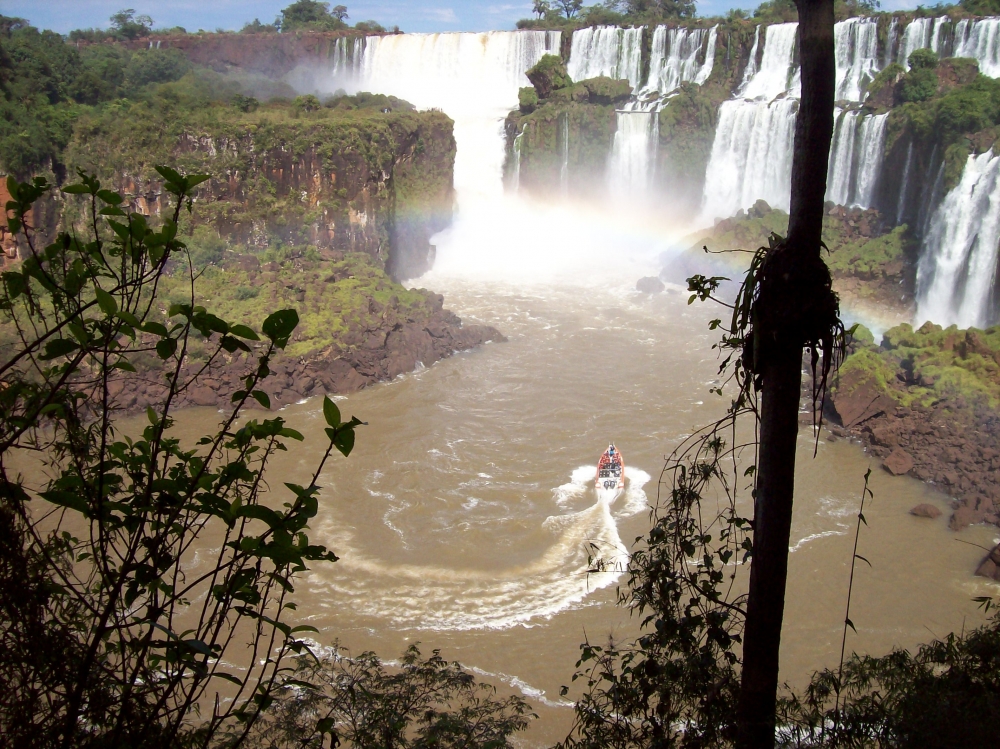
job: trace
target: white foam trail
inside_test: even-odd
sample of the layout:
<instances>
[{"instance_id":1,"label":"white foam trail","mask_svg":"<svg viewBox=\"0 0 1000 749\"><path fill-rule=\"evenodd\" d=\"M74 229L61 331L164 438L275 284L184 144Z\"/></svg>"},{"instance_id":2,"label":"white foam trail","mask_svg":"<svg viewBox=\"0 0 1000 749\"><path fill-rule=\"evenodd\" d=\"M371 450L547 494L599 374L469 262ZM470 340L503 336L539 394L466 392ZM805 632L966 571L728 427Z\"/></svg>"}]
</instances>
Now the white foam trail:
<instances>
[{"instance_id":1,"label":"white foam trail","mask_svg":"<svg viewBox=\"0 0 1000 749\"><path fill-rule=\"evenodd\" d=\"M471 666L464 666L470 671L483 677L500 681L519 691L526 697L549 707L557 708L574 707L575 702L564 700L551 700L545 697L546 691L532 686L518 677L499 672L493 672Z\"/></svg>"},{"instance_id":2,"label":"white foam trail","mask_svg":"<svg viewBox=\"0 0 1000 749\"><path fill-rule=\"evenodd\" d=\"M582 510L548 517L542 525L555 535L553 543L534 561L506 569L486 571L455 569L438 566L388 563L352 548L352 537L336 519L328 518L317 528L327 542L344 552L335 569L309 576L313 588L325 591L327 605L350 606L355 612L390 622L396 627L440 630L501 629L519 625L529 626L533 619L548 618L582 602L592 592L615 584L627 564L628 553L618 533L616 517L625 517L648 507L643 487L650 475L638 469L627 469L628 483L621 512L613 514L613 505L596 494L593 484L596 466L582 466L573 471L569 482L553 490L556 504L564 508L577 499L588 505ZM593 555L599 555L606 565L600 572L590 572Z\"/></svg>"}]
</instances>

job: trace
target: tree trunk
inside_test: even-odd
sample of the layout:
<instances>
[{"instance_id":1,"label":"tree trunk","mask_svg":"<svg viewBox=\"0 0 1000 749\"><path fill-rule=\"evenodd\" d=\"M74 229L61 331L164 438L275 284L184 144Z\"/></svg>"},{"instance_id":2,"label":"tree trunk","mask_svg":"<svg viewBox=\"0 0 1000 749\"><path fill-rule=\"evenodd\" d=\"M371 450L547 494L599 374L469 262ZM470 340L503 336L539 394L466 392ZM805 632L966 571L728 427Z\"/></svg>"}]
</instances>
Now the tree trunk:
<instances>
[{"instance_id":1,"label":"tree trunk","mask_svg":"<svg viewBox=\"0 0 1000 749\"><path fill-rule=\"evenodd\" d=\"M737 716L739 749L773 749L775 737L775 712L793 494L804 327L809 327L797 315L809 313L793 302L760 331L767 353L758 366L762 384L760 423L760 449L756 487L754 541L744 640L741 690ZM799 12L798 46L801 63L802 96L796 122L792 169L789 233L769 279L769 301L782 294L785 300L802 299L804 280L816 281L815 265L821 265L820 246L830 144L833 132L833 108L835 89L834 24L833 0L797 0Z\"/></svg>"}]
</instances>

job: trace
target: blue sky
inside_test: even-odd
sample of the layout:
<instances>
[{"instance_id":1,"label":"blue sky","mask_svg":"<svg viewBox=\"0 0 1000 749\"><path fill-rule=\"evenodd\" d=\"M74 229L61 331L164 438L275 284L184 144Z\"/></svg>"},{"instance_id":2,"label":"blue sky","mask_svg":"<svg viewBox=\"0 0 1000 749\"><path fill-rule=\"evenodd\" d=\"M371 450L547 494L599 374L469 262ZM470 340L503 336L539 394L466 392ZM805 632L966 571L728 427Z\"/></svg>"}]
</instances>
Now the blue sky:
<instances>
[{"instance_id":1,"label":"blue sky","mask_svg":"<svg viewBox=\"0 0 1000 749\"><path fill-rule=\"evenodd\" d=\"M189 30L239 29L244 23L256 17L265 22L271 22L292 0L0 0L0 14L28 18L35 26L65 33L75 28L106 27L111 14L126 6L151 16L159 27L182 26ZM531 16L532 0L426 0L419 2L400 0L336 0L333 4L346 4L352 22L371 19L388 26L399 25L404 32L501 30L513 28L516 19ZM736 0L703 0L697 3L701 15L721 14L733 7L754 8L758 2ZM882 0L883 9L891 10L915 7L917 3L904 0Z\"/></svg>"}]
</instances>

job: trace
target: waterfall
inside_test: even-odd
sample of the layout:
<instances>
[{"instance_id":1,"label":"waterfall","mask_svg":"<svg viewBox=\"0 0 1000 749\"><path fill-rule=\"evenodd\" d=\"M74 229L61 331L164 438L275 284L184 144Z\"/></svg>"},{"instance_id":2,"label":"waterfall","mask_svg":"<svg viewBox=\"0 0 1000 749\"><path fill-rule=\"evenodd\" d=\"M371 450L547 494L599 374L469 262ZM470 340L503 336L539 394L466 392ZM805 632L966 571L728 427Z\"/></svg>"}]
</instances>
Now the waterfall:
<instances>
[{"instance_id":1,"label":"waterfall","mask_svg":"<svg viewBox=\"0 0 1000 749\"><path fill-rule=\"evenodd\" d=\"M788 211L789 206L791 161L795 118L798 103L795 99L787 98L769 102L726 101L720 107L719 120L706 174L702 219L707 222L732 215L742 208L749 208L757 199L765 199L771 206Z\"/></svg>"},{"instance_id":2,"label":"waterfall","mask_svg":"<svg viewBox=\"0 0 1000 749\"><path fill-rule=\"evenodd\" d=\"M619 79L626 79L635 88L639 87L641 71L641 43L643 27L638 27L625 29L614 26L600 26L581 29L574 32L572 37L570 58L566 68L572 81L579 81L594 77L603 76Z\"/></svg>"},{"instance_id":3,"label":"waterfall","mask_svg":"<svg viewBox=\"0 0 1000 749\"><path fill-rule=\"evenodd\" d=\"M933 51L941 57L945 57L942 40L942 33L947 25L951 22L949 16L942 16L934 19L929 47Z\"/></svg>"},{"instance_id":4,"label":"waterfall","mask_svg":"<svg viewBox=\"0 0 1000 749\"><path fill-rule=\"evenodd\" d=\"M745 83L739 93L740 97L746 99L772 99L781 94L798 88L799 69L794 64L794 55L798 23L787 23L768 26L765 31L764 47L759 69Z\"/></svg>"},{"instance_id":5,"label":"waterfall","mask_svg":"<svg viewBox=\"0 0 1000 749\"><path fill-rule=\"evenodd\" d=\"M897 18L893 17L890 24L887 35L887 40L882 63L883 68L891 64L893 59L893 51L898 35L898 22Z\"/></svg>"},{"instance_id":6,"label":"waterfall","mask_svg":"<svg viewBox=\"0 0 1000 749\"><path fill-rule=\"evenodd\" d=\"M706 222L729 216L761 199L776 207L788 210L790 190L789 182L795 119L798 103L795 98L782 98L770 101L783 94L797 96L798 80L794 58L797 23L771 25L765 29L763 52L759 68L749 63L738 98L721 104L715 138L707 167L701 219Z\"/></svg>"},{"instance_id":7,"label":"waterfall","mask_svg":"<svg viewBox=\"0 0 1000 749\"><path fill-rule=\"evenodd\" d=\"M1000 159L991 150L983 154L969 157L958 185L950 191L933 215L928 233L924 240L917 274L918 320L931 320L943 325L956 324L962 327L985 327L994 321L993 290L997 269L997 250L1000 239Z\"/></svg>"},{"instance_id":8,"label":"waterfall","mask_svg":"<svg viewBox=\"0 0 1000 749\"><path fill-rule=\"evenodd\" d=\"M877 23L875 19L859 18L852 18L835 24L834 31L837 78L835 99L841 100L859 101L864 87L872 80L879 70L877 48Z\"/></svg>"},{"instance_id":9,"label":"waterfall","mask_svg":"<svg viewBox=\"0 0 1000 749\"><path fill-rule=\"evenodd\" d=\"M896 211L896 225L901 225L905 214L906 202L906 198L909 185L909 178L912 165L913 155L913 145L912 140L908 143L907 154L901 179L899 194Z\"/></svg>"},{"instance_id":10,"label":"waterfall","mask_svg":"<svg viewBox=\"0 0 1000 749\"><path fill-rule=\"evenodd\" d=\"M567 198L569 193L569 122L568 113L562 112L559 116L559 129L558 146L560 161L560 193L563 198Z\"/></svg>"},{"instance_id":11,"label":"waterfall","mask_svg":"<svg viewBox=\"0 0 1000 749\"><path fill-rule=\"evenodd\" d=\"M868 116L863 119L859 128L856 174L852 203L866 208L871 207L880 175L884 155L885 135L888 113L887 114Z\"/></svg>"},{"instance_id":12,"label":"waterfall","mask_svg":"<svg viewBox=\"0 0 1000 749\"><path fill-rule=\"evenodd\" d=\"M513 154L513 163L509 185L511 192L517 193L519 190L519 186L521 159L521 152L522 142L526 126L525 124L513 140L512 148Z\"/></svg>"},{"instance_id":13,"label":"waterfall","mask_svg":"<svg viewBox=\"0 0 1000 749\"><path fill-rule=\"evenodd\" d=\"M667 94L677 89L683 82L692 81L700 85L708 79L713 69L718 26L713 26L710 30L681 28L669 29L662 25L656 27L653 34L651 50L649 76L644 90ZM705 48L703 63L699 64L698 57Z\"/></svg>"},{"instance_id":14,"label":"waterfall","mask_svg":"<svg viewBox=\"0 0 1000 749\"><path fill-rule=\"evenodd\" d=\"M613 197L620 199L637 199L642 200L648 197L659 132L658 124L659 110L655 108L649 111L619 110L616 114L616 130L608 167L608 186Z\"/></svg>"},{"instance_id":15,"label":"waterfall","mask_svg":"<svg viewBox=\"0 0 1000 749\"><path fill-rule=\"evenodd\" d=\"M919 18L911 21L905 28L899 47L897 62L907 69L909 56L913 51L930 46L933 23L933 19L927 18Z\"/></svg>"},{"instance_id":16,"label":"waterfall","mask_svg":"<svg viewBox=\"0 0 1000 749\"><path fill-rule=\"evenodd\" d=\"M366 37L354 89L394 95L403 98L421 108L440 108L455 121L454 131L457 144L454 178L460 210L468 195L497 196L503 192L502 169L504 157L502 122L508 111L518 104L518 88L529 85L525 74L545 53L559 51L559 32L517 31L513 32L407 34Z\"/></svg>"},{"instance_id":17,"label":"waterfall","mask_svg":"<svg viewBox=\"0 0 1000 749\"><path fill-rule=\"evenodd\" d=\"M1000 18L987 18L982 20L972 21L964 19L957 24L955 33L954 56L959 57L968 57L976 59L983 74L995 78L1000 77Z\"/></svg>"},{"instance_id":18,"label":"waterfall","mask_svg":"<svg viewBox=\"0 0 1000 749\"><path fill-rule=\"evenodd\" d=\"M332 76L341 88L355 90L362 65L363 52L365 47L365 39L345 37L338 37L335 42L332 57Z\"/></svg>"},{"instance_id":19,"label":"waterfall","mask_svg":"<svg viewBox=\"0 0 1000 749\"><path fill-rule=\"evenodd\" d=\"M757 60L761 26L759 24L755 29L754 39L746 67L744 71L743 79L741 89L746 87L750 80L756 75L758 68Z\"/></svg>"},{"instance_id":20,"label":"waterfall","mask_svg":"<svg viewBox=\"0 0 1000 749\"><path fill-rule=\"evenodd\" d=\"M863 117L859 110L844 111L837 108L835 112L836 123L831 149L826 199L840 205L870 207L882 162L887 114Z\"/></svg>"},{"instance_id":21,"label":"waterfall","mask_svg":"<svg viewBox=\"0 0 1000 749\"><path fill-rule=\"evenodd\" d=\"M839 109L835 111L835 126L829 163L826 199L840 205L848 205L851 197L852 171L857 123L859 116L859 111L845 111Z\"/></svg>"}]
</instances>

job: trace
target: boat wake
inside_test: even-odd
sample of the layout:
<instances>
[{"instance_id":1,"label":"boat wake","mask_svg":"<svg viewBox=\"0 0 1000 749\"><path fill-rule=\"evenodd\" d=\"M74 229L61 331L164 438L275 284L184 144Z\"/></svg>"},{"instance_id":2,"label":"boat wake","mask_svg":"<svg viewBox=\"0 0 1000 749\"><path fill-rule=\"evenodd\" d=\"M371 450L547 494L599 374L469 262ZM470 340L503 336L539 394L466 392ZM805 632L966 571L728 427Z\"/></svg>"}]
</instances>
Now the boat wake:
<instances>
[{"instance_id":1,"label":"boat wake","mask_svg":"<svg viewBox=\"0 0 1000 749\"><path fill-rule=\"evenodd\" d=\"M545 619L582 604L591 593L614 584L624 571L629 555L618 533L617 521L649 508L643 487L650 475L632 467L624 493L612 503L594 489L595 465L573 470L569 481L552 490L558 513L547 516L536 530L526 529L529 536L541 533L548 537L541 554L529 561L499 569L477 569L415 564L392 563L361 550L354 535L346 530L341 518L328 517L318 524L316 536L335 549L341 558L337 564L312 571L308 582L325 608L334 610L348 606L353 612L400 629L443 630L498 629L532 625L532 620ZM600 572L590 572L595 556L604 562ZM496 537L497 546L505 544L505 538Z\"/></svg>"}]
</instances>

